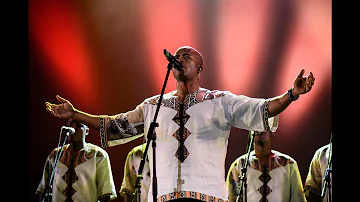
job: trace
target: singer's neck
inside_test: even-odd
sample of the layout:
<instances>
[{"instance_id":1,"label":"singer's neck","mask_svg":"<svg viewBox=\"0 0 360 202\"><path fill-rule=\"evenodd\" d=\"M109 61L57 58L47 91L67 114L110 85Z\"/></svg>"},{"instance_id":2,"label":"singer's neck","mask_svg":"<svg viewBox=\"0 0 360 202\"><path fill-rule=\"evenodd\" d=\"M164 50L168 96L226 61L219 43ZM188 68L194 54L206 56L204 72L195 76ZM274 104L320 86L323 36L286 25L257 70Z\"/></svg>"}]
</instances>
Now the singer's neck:
<instances>
[{"instance_id":1,"label":"singer's neck","mask_svg":"<svg viewBox=\"0 0 360 202\"><path fill-rule=\"evenodd\" d=\"M87 143L86 144L85 140L81 140L83 141L76 141L76 142L74 141L70 142L70 147L72 151L77 152L85 147Z\"/></svg>"},{"instance_id":2,"label":"singer's neck","mask_svg":"<svg viewBox=\"0 0 360 202\"><path fill-rule=\"evenodd\" d=\"M181 103L186 96L187 95L196 92L200 89L199 82L197 81L178 81L176 87L177 87L177 91L175 95L178 96Z\"/></svg>"},{"instance_id":3,"label":"singer's neck","mask_svg":"<svg viewBox=\"0 0 360 202\"><path fill-rule=\"evenodd\" d=\"M260 159L260 162L265 163L267 163L269 158L272 156L271 147L271 145L270 144L266 144L264 145L254 145L255 154L258 159Z\"/></svg>"}]
</instances>

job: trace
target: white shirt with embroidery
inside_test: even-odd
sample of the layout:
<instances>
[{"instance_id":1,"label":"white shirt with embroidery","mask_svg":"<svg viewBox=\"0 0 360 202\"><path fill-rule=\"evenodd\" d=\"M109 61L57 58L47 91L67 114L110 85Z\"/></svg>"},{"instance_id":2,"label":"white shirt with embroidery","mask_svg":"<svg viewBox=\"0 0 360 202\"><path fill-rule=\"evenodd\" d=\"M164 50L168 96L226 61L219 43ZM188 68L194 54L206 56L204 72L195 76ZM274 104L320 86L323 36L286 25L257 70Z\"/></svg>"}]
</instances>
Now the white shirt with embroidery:
<instances>
[{"instance_id":1,"label":"white shirt with embroidery","mask_svg":"<svg viewBox=\"0 0 360 202\"><path fill-rule=\"evenodd\" d=\"M235 202L239 195L239 201L244 201L245 193L247 193L246 197L248 202L260 202L264 201L273 202L306 202L301 176L297 163L292 157L274 150L271 150L272 154L269 159L267 171L265 172L258 159L255 155L254 151L250 152L247 170L246 171L245 180L240 180L243 174L242 169L245 165L246 159L246 154L239 157L232 163L229 169L226 180L227 186L229 193L229 202ZM242 185L242 194L239 194L239 185ZM246 179L246 189L244 184Z\"/></svg>"},{"instance_id":2,"label":"white shirt with embroidery","mask_svg":"<svg viewBox=\"0 0 360 202\"><path fill-rule=\"evenodd\" d=\"M194 198L206 201L214 200L221 201L227 201L228 197L225 180L225 161L229 135L232 127L248 130L262 131L267 130L275 131L278 126L278 115L269 119L267 110L269 99L253 98L241 95L235 95L228 91L212 91L202 88L197 92L187 95L182 103L180 103L175 91L164 94L159 112L156 121L158 125L155 129L156 139L156 160L157 194L158 201L180 198ZM145 100L132 111L111 116L103 115L100 119L100 139L103 147L113 146L126 143L142 136L147 137L150 125L153 121L160 95L156 95ZM152 144L150 144L148 151L150 169L152 177L153 159ZM153 201L152 186L151 181L148 196L149 202Z\"/></svg>"},{"instance_id":3,"label":"white shirt with embroidery","mask_svg":"<svg viewBox=\"0 0 360 202\"><path fill-rule=\"evenodd\" d=\"M324 179L328 165L330 165L329 169L331 170L333 165L328 163L330 157L331 157L332 153L331 149L332 143L323 146L316 150L311 161L308 172L304 187L307 196L308 195L310 191L320 196L321 196L322 190L325 183ZM329 194L332 195L332 190L330 187L330 193L328 193L329 191L328 185L324 191L324 196L323 200L324 202L328 201L328 198ZM332 172L329 172L329 181L331 187Z\"/></svg>"},{"instance_id":4,"label":"white shirt with embroidery","mask_svg":"<svg viewBox=\"0 0 360 202\"><path fill-rule=\"evenodd\" d=\"M72 155L70 149L69 144L64 145L64 149L57 165L55 174L53 178L52 191L52 202L65 202L69 196L74 202L97 202L99 198L109 195L111 200L115 199L117 196L113 179L110 161L109 157L106 151L100 147L91 143L87 143L85 147L79 151L72 161ZM39 195L43 193L51 175L55 161L56 154L60 149L62 147L58 147L51 152L47 158L44 168L43 175L35 194ZM72 183L72 188L69 192L69 183ZM72 166L75 169L71 169Z\"/></svg>"},{"instance_id":5,"label":"white shirt with embroidery","mask_svg":"<svg viewBox=\"0 0 360 202\"><path fill-rule=\"evenodd\" d=\"M142 179L139 179L141 188L139 193L135 186L137 179L141 161L143 155L143 151L145 150L146 143L144 143L133 148L128 154L125 162L123 179L120 190L120 195L123 196L127 194L131 196L135 193L137 194L133 197L137 198L140 193L140 202L147 202L148 200L148 192L151 179L150 176L150 171L149 164L148 160L145 160L142 172Z\"/></svg>"}]
</instances>

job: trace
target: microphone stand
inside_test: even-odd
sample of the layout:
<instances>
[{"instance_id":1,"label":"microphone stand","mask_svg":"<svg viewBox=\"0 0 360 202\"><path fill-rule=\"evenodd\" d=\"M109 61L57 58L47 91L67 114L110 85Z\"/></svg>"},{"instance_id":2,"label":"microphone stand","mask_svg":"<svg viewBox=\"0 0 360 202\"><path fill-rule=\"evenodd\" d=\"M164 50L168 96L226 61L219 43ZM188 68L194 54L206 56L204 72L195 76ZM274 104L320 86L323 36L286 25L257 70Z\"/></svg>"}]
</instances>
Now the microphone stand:
<instances>
[{"instance_id":1,"label":"microphone stand","mask_svg":"<svg viewBox=\"0 0 360 202\"><path fill-rule=\"evenodd\" d=\"M244 167L241 168L242 175L240 176L239 177L241 182L239 185L239 189L238 195L236 199L236 202L239 202L240 197L242 202L243 195L242 197L243 193L245 193L245 202L247 202L247 196L246 192L247 192L246 174L249 161L249 159L251 148L253 143L254 131L249 131L249 135L248 137L249 139L247 147L247 152L246 156L245 163ZM245 188L245 190L242 189Z\"/></svg>"},{"instance_id":2,"label":"microphone stand","mask_svg":"<svg viewBox=\"0 0 360 202\"><path fill-rule=\"evenodd\" d=\"M330 169L332 162L332 135L331 133L329 148L329 156L327 168L325 172L325 177L324 175L323 181L325 182L323 188L322 186L321 199L323 199L324 198L326 190L327 187L328 189L328 202L331 202L331 191L330 174L332 171L331 167Z\"/></svg>"},{"instance_id":3,"label":"microphone stand","mask_svg":"<svg viewBox=\"0 0 360 202\"><path fill-rule=\"evenodd\" d=\"M57 153L52 171L51 175L47 184L44 190L44 192L41 199L41 202L51 202L52 200L52 185L54 176L57 166L59 160L62 154L64 146L70 133L68 132L67 132L62 145L58 152ZM61 132L60 135L62 133L62 129L64 128L61 128ZM60 153L58 153L59 152L60 150Z\"/></svg>"},{"instance_id":4,"label":"microphone stand","mask_svg":"<svg viewBox=\"0 0 360 202\"><path fill-rule=\"evenodd\" d=\"M137 180L136 180L134 193L132 195L132 202L134 202L136 197L137 198L136 202L140 202L141 189L140 191L141 185L140 180L144 179L143 178L142 174L145 162L150 141L152 140L153 156L153 166L152 171L153 177L152 175L153 180L152 181L153 185L152 187L153 201L156 202L157 200L157 187L156 166L156 136L155 127L158 127L159 125L156 121L158 114L162 101L163 96L166 86L170 71L172 68L173 62L169 62L167 67L167 71L165 79L157 105L156 112L155 112L153 120L150 125L147 136L147 140L143 155L139 166Z\"/></svg>"}]
</instances>

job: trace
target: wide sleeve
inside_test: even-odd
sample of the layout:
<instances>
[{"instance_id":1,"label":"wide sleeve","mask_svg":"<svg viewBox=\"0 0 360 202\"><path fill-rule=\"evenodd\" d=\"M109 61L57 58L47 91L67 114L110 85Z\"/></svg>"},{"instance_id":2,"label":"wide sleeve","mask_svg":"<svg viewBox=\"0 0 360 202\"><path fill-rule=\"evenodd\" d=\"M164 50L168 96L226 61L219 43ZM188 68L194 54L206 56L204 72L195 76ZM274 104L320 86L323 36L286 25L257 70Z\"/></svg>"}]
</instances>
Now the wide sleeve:
<instances>
[{"instance_id":1,"label":"wide sleeve","mask_svg":"<svg viewBox=\"0 0 360 202\"><path fill-rule=\"evenodd\" d=\"M144 135L144 102L140 103L134 110L128 112L110 116L108 115L100 115L100 134L101 146L104 148L113 146L127 143L140 137Z\"/></svg>"},{"instance_id":2,"label":"wide sleeve","mask_svg":"<svg viewBox=\"0 0 360 202\"><path fill-rule=\"evenodd\" d=\"M239 184L240 182L239 177L241 173L240 172L239 167L240 157L239 157L232 163L228 171L226 179L226 186L228 191L229 201L230 202L235 202L238 195L239 190Z\"/></svg>"},{"instance_id":3,"label":"wide sleeve","mask_svg":"<svg viewBox=\"0 0 360 202\"><path fill-rule=\"evenodd\" d=\"M306 198L304 192L302 181L300 173L297 162L295 160L291 165L290 163L291 168L290 179L290 190L291 188L290 202L306 202Z\"/></svg>"},{"instance_id":4,"label":"wide sleeve","mask_svg":"<svg viewBox=\"0 0 360 202\"><path fill-rule=\"evenodd\" d=\"M225 96L224 108L225 108L231 125L238 128L247 130L262 131L270 131L275 132L278 127L278 119L279 119L278 115L273 117L268 117L268 104L271 99L257 98L252 98L247 96L241 95L235 95L229 92L227 92Z\"/></svg>"},{"instance_id":5,"label":"wide sleeve","mask_svg":"<svg viewBox=\"0 0 360 202\"><path fill-rule=\"evenodd\" d=\"M134 157L135 153L133 148L128 154L125 163L124 170L124 174L120 190L119 192L122 197L126 194L131 196L135 189L135 185L137 177L137 173L136 169L134 165Z\"/></svg>"},{"instance_id":6,"label":"wide sleeve","mask_svg":"<svg viewBox=\"0 0 360 202\"><path fill-rule=\"evenodd\" d=\"M110 200L117 198L117 196L115 186L113 179L113 175L112 173L110 160L109 156L106 151L103 151L98 153L97 160L96 180L97 186L97 191L98 199L102 198L106 196L110 196Z\"/></svg>"}]
</instances>

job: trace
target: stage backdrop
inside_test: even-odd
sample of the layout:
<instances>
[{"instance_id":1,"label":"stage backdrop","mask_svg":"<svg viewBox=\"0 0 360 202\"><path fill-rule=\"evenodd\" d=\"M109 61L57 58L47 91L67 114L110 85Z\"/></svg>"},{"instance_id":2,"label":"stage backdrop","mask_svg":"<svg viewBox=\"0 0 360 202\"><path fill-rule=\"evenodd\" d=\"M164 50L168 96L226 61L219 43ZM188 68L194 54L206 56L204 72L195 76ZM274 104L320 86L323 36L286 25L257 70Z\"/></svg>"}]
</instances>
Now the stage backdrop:
<instances>
[{"instance_id":1,"label":"stage backdrop","mask_svg":"<svg viewBox=\"0 0 360 202\"><path fill-rule=\"evenodd\" d=\"M77 109L94 114L115 114L133 109L146 98L160 93L164 82L168 63L163 53L164 48L173 53L179 46L188 45L197 48L204 56L204 70L201 74L200 85L207 89L229 90L236 94L242 94L253 97L272 97L286 92L292 85L297 74L304 68L306 75L313 71L316 79L313 89L309 94L302 96L280 115L280 121L272 149L288 154L297 160L303 181L305 180L311 158L316 149L328 143L332 132L332 87L331 0L278 0L274 1L256 0L227 0L137 1L129 0L45 1L29 0L28 5L29 72L28 77L29 100L28 135L29 174L28 201L38 201L35 192L41 177L45 160L50 151L57 146L61 126L66 125L66 120L60 120L51 116L45 109L45 101L57 103L55 96L59 95L71 101ZM123 168L127 153L135 146L142 143L142 138L129 143L106 149L109 154L116 188L119 192L123 175ZM234 128L231 132L225 166L227 172L230 165L237 157L245 153L248 136L247 131ZM88 142L100 145L99 132L90 129L90 134L87 138ZM174 91L176 83L171 73L164 92ZM123 201L119 194L116 202Z\"/></svg>"}]
</instances>

